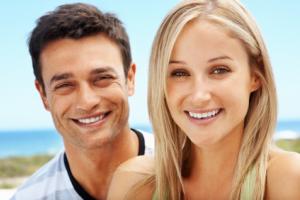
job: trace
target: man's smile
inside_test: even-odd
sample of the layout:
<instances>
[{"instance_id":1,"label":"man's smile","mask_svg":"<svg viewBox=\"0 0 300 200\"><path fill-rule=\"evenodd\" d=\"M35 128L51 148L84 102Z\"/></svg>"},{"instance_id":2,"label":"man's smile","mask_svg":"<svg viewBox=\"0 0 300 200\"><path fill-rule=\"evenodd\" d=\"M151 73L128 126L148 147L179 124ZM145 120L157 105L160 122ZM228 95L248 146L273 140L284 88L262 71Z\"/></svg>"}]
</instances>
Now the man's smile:
<instances>
[{"instance_id":1,"label":"man's smile","mask_svg":"<svg viewBox=\"0 0 300 200\"><path fill-rule=\"evenodd\" d=\"M72 119L76 124L82 126L97 125L105 120L107 117L112 111L105 111L107 112L103 112L89 116L82 117L80 118Z\"/></svg>"}]
</instances>

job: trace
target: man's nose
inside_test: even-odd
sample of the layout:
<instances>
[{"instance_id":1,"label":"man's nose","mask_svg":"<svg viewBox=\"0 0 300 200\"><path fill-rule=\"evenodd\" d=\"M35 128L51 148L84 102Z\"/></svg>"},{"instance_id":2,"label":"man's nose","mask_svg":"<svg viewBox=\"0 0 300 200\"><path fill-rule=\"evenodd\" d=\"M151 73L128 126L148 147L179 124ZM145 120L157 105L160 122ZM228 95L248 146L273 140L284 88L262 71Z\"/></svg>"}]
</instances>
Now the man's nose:
<instances>
[{"instance_id":1,"label":"man's nose","mask_svg":"<svg viewBox=\"0 0 300 200\"><path fill-rule=\"evenodd\" d=\"M92 87L87 84L83 84L79 89L77 96L77 103L76 107L78 110L85 111L90 111L96 107L97 107L100 101L100 97Z\"/></svg>"}]
</instances>

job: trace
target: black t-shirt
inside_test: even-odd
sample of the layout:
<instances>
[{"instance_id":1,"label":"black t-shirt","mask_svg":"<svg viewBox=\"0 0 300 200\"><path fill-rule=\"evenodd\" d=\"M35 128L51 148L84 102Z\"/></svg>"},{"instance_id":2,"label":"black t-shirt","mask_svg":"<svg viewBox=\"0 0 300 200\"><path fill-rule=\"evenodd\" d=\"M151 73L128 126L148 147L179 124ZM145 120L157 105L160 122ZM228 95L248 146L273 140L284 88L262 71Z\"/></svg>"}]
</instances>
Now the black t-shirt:
<instances>
[{"instance_id":1,"label":"black t-shirt","mask_svg":"<svg viewBox=\"0 0 300 200\"><path fill-rule=\"evenodd\" d=\"M88 193L85 190L78 182L74 177L70 169L69 162L68 162L66 154L64 154L64 161L69 177L74 188L77 193L85 200L97 200ZM145 151L145 141L142 133L137 130L133 129L130 129L135 132L138 138L139 144L138 156L139 155L144 155Z\"/></svg>"}]
</instances>

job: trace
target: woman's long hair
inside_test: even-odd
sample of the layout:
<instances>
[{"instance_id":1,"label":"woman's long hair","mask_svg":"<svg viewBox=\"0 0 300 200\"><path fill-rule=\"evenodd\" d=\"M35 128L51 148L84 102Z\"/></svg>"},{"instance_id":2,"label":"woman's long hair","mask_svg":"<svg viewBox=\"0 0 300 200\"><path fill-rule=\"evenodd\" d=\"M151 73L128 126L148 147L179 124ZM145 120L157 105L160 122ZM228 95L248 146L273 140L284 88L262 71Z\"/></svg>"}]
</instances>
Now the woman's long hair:
<instances>
[{"instance_id":1,"label":"woman's long hair","mask_svg":"<svg viewBox=\"0 0 300 200\"><path fill-rule=\"evenodd\" d=\"M251 199L261 200L264 196L266 179L267 162L269 153L269 148L276 123L277 113L277 103L275 86L271 66L266 48L259 30L254 20L242 5L236 0L190 0L179 3L164 19L157 33L152 47L152 51L150 59L148 88L148 107L150 119L152 123L155 136L155 174L156 194L159 199L167 199L178 200L182 198L183 193L182 174L186 172L189 168L184 164L189 160L191 153L191 142L176 124L172 118L166 102L166 79L167 69L173 48L178 36L186 24L197 18L203 19L220 26L232 37L238 39L243 45L248 53L251 72L257 74L261 83L261 87L250 95L249 108L245 120L243 137L235 171L234 180L231 193L231 199L239 199L244 197L243 191L253 188L250 194Z\"/></svg>"}]
</instances>

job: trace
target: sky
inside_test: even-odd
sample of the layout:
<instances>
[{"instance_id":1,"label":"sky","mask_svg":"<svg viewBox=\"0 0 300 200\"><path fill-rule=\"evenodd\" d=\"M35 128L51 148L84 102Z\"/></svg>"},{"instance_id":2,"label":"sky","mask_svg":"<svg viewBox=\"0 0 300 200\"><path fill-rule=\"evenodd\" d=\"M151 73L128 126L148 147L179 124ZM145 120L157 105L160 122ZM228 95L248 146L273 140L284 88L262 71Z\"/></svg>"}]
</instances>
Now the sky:
<instances>
[{"instance_id":1,"label":"sky","mask_svg":"<svg viewBox=\"0 0 300 200\"><path fill-rule=\"evenodd\" d=\"M37 20L40 16L62 4L78 2L69 0L53 0L49 1L37 0L31 0L23 1L11 0L9 1L1 2L0 13L0 58L1 62L0 71L0 130L25 129L41 129L54 127L49 113L45 110L34 86L34 79L31 62L27 46L27 39ZM241 0L255 18L261 30L269 51L276 82L279 101L279 120L300 120L300 110L299 106L300 92L300 38L300 1L292 0ZM129 34L134 62L137 64L136 89L135 95L129 98L130 106L130 124L135 125L149 124L147 109L147 83L148 63L152 41L160 23L168 11L180 1L173 0L154 0L150 1L130 0L125 1L109 0L86 0L81 2L92 4L96 6L102 11L115 13L123 22Z\"/></svg>"}]
</instances>

